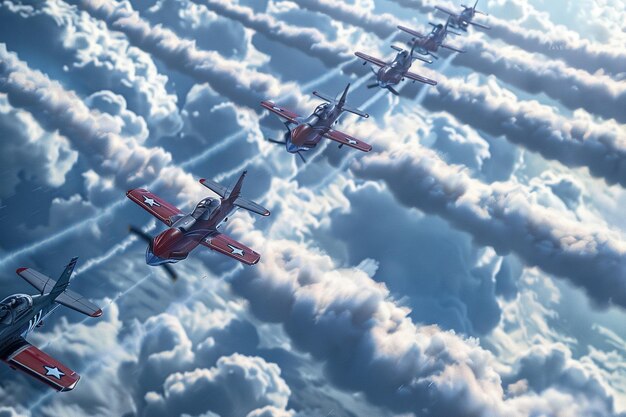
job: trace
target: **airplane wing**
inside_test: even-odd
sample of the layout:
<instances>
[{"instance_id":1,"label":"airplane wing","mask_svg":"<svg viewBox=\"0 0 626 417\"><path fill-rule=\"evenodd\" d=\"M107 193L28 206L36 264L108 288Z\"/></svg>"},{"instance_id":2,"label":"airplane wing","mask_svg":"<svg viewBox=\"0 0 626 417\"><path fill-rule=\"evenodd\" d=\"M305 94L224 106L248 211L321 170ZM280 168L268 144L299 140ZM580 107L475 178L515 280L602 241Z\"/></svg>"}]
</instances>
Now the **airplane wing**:
<instances>
[{"instance_id":1,"label":"airplane wing","mask_svg":"<svg viewBox=\"0 0 626 417\"><path fill-rule=\"evenodd\" d=\"M437 81L427 78L411 72L407 72L404 76L409 79L427 84L432 85L437 85Z\"/></svg>"},{"instance_id":2,"label":"airplane wing","mask_svg":"<svg viewBox=\"0 0 626 417\"><path fill-rule=\"evenodd\" d=\"M424 35L421 33L414 30L401 25L398 25L397 28L417 38L426 38L426 35Z\"/></svg>"},{"instance_id":3,"label":"airplane wing","mask_svg":"<svg viewBox=\"0 0 626 417\"><path fill-rule=\"evenodd\" d=\"M3 359L11 368L19 370L35 378L59 391L69 391L74 389L80 378L78 374L67 367L42 351L22 339L19 347Z\"/></svg>"},{"instance_id":4,"label":"airplane wing","mask_svg":"<svg viewBox=\"0 0 626 417\"><path fill-rule=\"evenodd\" d=\"M472 21L469 21L468 23L477 27L488 30L491 30L491 27Z\"/></svg>"},{"instance_id":5,"label":"airplane wing","mask_svg":"<svg viewBox=\"0 0 626 417\"><path fill-rule=\"evenodd\" d=\"M127 192L127 197L143 208L155 217L167 225L170 226L176 221L178 217L184 214L176 207L145 189L134 189Z\"/></svg>"},{"instance_id":6,"label":"airplane wing","mask_svg":"<svg viewBox=\"0 0 626 417\"><path fill-rule=\"evenodd\" d=\"M456 13L444 7L440 6L435 6L436 9L442 12L454 17L458 17Z\"/></svg>"},{"instance_id":7,"label":"airplane wing","mask_svg":"<svg viewBox=\"0 0 626 417\"><path fill-rule=\"evenodd\" d=\"M204 179L204 178L199 180L200 183L218 195L223 198L225 198L227 193L228 193L228 188L223 186L220 184L216 182L209 179Z\"/></svg>"},{"instance_id":8,"label":"airplane wing","mask_svg":"<svg viewBox=\"0 0 626 417\"><path fill-rule=\"evenodd\" d=\"M262 101L261 106L279 116L294 124L299 124L298 119L301 116L289 110L283 108L270 101Z\"/></svg>"},{"instance_id":9,"label":"airplane wing","mask_svg":"<svg viewBox=\"0 0 626 417\"><path fill-rule=\"evenodd\" d=\"M224 234L218 233L218 234L206 237L200 243L207 247L237 260L248 265L255 265L260 259L260 255L251 249Z\"/></svg>"},{"instance_id":10,"label":"airplane wing","mask_svg":"<svg viewBox=\"0 0 626 417\"><path fill-rule=\"evenodd\" d=\"M383 67L389 64L379 59L363 53L361 52L356 52L355 55L360 58L364 60L380 67Z\"/></svg>"},{"instance_id":11,"label":"airplane wing","mask_svg":"<svg viewBox=\"0 0 626 417\"><path fill-rule=\"evenodd\" d=\"M440 47L445 48L452 51L459 53L465 53L466 51L458 49L449 45L441 43Z\"/></svg>"},{"instance_id":12,"label":"airplane wing","mask_svg":"<svg viewBox=\"0 0 626 417\"><path fill-rule=\"evenodd\" d=\"M372 150L372 146L360 140L350 136L342 132L335 130L331 129L323 136L344 145L357 149L364 152L368 152Z\"/></svg>"},{"instance_id":13,"label":"airplane wing","mask_svg":"<svg viewBox=\"0 0 626 417\"><path fill-rule=\"evenodd\" d=\"M102 310L86 298L78 293L69 289L67 289L54 300L58 303L79 312L92 317L98 317L102 315ZM18 268L16 273L43 294L49 293L56 283L56 281L37 271L30 268Z\"/></svg>"}]
</instances>

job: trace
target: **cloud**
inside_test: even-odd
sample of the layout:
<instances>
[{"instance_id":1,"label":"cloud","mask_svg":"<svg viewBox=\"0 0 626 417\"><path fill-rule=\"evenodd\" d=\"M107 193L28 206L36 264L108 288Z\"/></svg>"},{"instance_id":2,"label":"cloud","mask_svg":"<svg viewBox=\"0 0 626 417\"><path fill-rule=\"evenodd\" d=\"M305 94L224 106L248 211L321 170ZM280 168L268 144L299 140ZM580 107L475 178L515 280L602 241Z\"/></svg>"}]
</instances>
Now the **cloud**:
<instances>
[{"instance_id":1,"label":"cloud","mask_svg":"<svg viewBox=\"0 0 626 417\"><path fill-rule=\"evenodd\" d=\"M326 255L308 250L302 245L289 241L269 241L265 240L264 261L254 270L244 270L233 278L232 284L235 291L249 300L251 309L261 320L282 323L296 348L310 353L316 359L325 363L325 373L330 380L339 387L353 391L363 391L371 402L398 412L407 411L422 412L426 415L436 415L443 400L451 407L450 411L470 410L477 415L496 414L501 393L499 376L491 366L491 356L470 340L463 340L451 332L443 332L435 327L417 327L407 318L408 310L395 304L384 284L375 283L364 272L350 268L340 268ZM257 234L257 247L264 240Z\"/></svg>"},{"instance_id":2,"label":"cloud","mask_svg":"<svg viewBox=\"0 0 626 417\"><path fill-rule=\"evenodd\" d=\"M107 29L104 23L92 18L88 14L77 12L74 7L62 1L55 0L37 5L30 10L12 11L4 11L8 18L3 38L10 50L13 45L22 46L23 38L16 26L22 27L29 26L29 33L37 33L48 40L45 45L34 45L33 48L39 59L33 63L36 67L44 62L47 75L53 78L64 79L71 78L81 93L87 95L103 90L110 90L124 96L130 109L137 114L145 118L155 136L174 134L181 128L181 121L178 113L176 96L168 92L166 85L168 77L159 72L149 55L138 49L130 46L124 37Z\"/></svg>"},{"instance_id":3,"label":"cloud","mask_svg":"<svg viewBox=\"0 0 626 417\"><path fill-rule=\"evenodd\" d=\"M392 15L387 13L373 14L366 10L343 3L339 3L329 0L292 0L299 6L308 10L321 13L328 15L334 19L345 22L349 24L361 27L368 31L376 34L379 38L383 39L388 37L397 31L395 22L398 20Z\"/></svg>"},{"instance_id":4,"label":"cloud","mask_svg":"<svg viewBox=\"0 0 626 417\"><path fill-rule=\"evenodd\" d=\"M244 416L256 409L271 405L281 408L285 408L291 391L280 376L280 369L274 364L268 363L261 358L235 354L219 359L215 367L210 369L197 369L189 372L173 374L166 379L163 389L163 394L151 393L146 394L147 407L144 415L155 416L169 416L182 413L198 414L209 410L224 416Z\"/></svg>"},{"instance_id":5,"label":"cloud","mask_svg":"<svg viewBox=\"0 0 626 417\"><path fill-rule=\"evenodd\" d=\"M585 39L581 39L579 35L572 31L554 30L551 24L543 27L539 30L526 28L500 19L489 19L488 24L493 28L489 32L489 36L500 39L510 44L515 45L530 52L540 53L552 59L562 60L571 66L585 70L592 73L599 71L611 74L620 74L625 72L623 63L626 58L626 53L618 48L595 44Z\"/></svg>"},{"instance_id":6,"label":"cloud","mask_svg":"<svg viewBox=\"0 0 626 417\"><path fill-rule=\"evenodd\" d=\"M14 108L10 105L5 94L0 94L0 135L3 139L3 150L0 156L0 164L3 168L3 179L0 186L0 197L6 197L13 194L17 185L24 179L31 180L38 184L56 187L63 185L69 172L74 166L78 158L78 153L71 148L68 140L57 132L46 132L28 112Z\"/></svg>"},{"instance_id":7,"label":"cloud","mask_svg":"<svg viewBox=\"0 0 626 417\"><path fill-rule=\"evenodd\" d=\"M264 35L271 39L297 49L308 55L318 58L329 67L335 67L352 58L348 45L339 41L329 42L319 30L311 28L291 26L268 14L258 13L250 8L234 4L227 0L210 0L206 1L199 1L200 5L205 7L221 16L236 21L260 34Z\"/></svg>"},{"instance_id":8,"label":"cloud","mask_svg":"<svg viewBox=\"0 0 626 417\"><path fill-rule=\"evenodd\" d=\"M626 269L626 247L618 234L598 225L589 225L565 218L560 210L538 205L531 192L525 186L511 182L496 183L487 185L471 178L461 169L446 165L429 150L413 146L400 147L375 155L367 156L354 166L354 172L361 178L383 180L401 203L443 217L455 227L471 234L477 244L491 246L500 254L515 253L529 265L538 266L547 272L567 279L576 286L584 289L594 302L603 306L614 304L626 308L626 289L622 278Z\"/></svg>"},{"instance_id":9,"label":"cloud","mask_svg":"<svg viewBox=\"0 0 626 417\"><path fill-rule=\"evenodd\" d=\"M140 184L169 164L172 158L161 149L149 149L138 145L136 140L122 137L124 125L115 117L89 109L75 93L65 90L58 82L52 81L42 73L31 69L13 53L8 52L4 44L0 44L0 89L7 94L10 104L26 108L34 113L46 129L57 130L71 141L73 147L89 160L92 167L98 170L102 175L114 178L115 183L120 184L122 189L131 184Z\"/></svg>"},{"instance_id":10,"label":"cloud","mask_svg":"<svg viewBox=\"0 0 626 417\"><path fill-rule=\"evenodd\" d=\"M540 154L545 158L556 160L569 167L587 167L592 175L605 179L607 183L626 186L626 147L624 147L625 132L620 125L613 121L598 123L588 114L583 111L577 111L573 120L560 115L552 108L536 101L521 101L511 92L499 86L495 79L490 79L486 85L476 85L474 77L468 79L448 78L441 75L436 89L428 93L424 100L424 106L431 110L448 112L461 121L494 136L504 136L510 141Z\"/></svg>"},{"instance_id":11,"label":"cloud","mask_svg":"<svg viewBox=\"0 0 626 417\"><path fill-rule=\"evenodd\" d=\"M468 53L455 55L453 63L462 65L487 75L492 75L505 82L509 83L530 93L537 94L542 92L555 99L570 109L575 110L581 108L607 119L615 119L621 123L626 123L626 114L623 110L626 106L626 83L615 81L610 77L602 74L591 74L585 71L569 67L561 61L553 60L546 60L535 54L530 54L520 50L506 47L496 47L487 42L472 37L464 40L462 48Z\"/></svg>"},{"instance_id":12,"label":"cloud","mask_svg":"<svg viewBox=\"0 0 626 417\"><path fill-rule=\"evenodd\" d=\"M270 98L291 96L296 98L296 102L309 101L300 96L296 84L284 83L271 76L242 66L240 61L228 60L216 52L199 50L193 41L180 38L173 32L160 26L152 26L135 12L129 2L116 3L105 0L85 0L80 3L80 7L95 17L105 20L111 29L124 33L131 43L160 59L170 67L186 74L201 82L208 82L215 91L235 102L256 110L260 109L260 101Z\"/></svg>"}]
</instances>

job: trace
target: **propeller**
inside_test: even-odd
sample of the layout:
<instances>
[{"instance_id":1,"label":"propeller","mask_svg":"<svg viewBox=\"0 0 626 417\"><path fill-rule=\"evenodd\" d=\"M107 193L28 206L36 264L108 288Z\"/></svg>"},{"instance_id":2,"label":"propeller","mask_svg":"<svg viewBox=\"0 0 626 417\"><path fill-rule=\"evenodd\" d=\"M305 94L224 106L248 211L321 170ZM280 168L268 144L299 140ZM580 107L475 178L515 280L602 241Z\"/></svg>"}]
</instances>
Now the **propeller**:
<instances>
[{"instance_id":1,"label":"propeller","mask_svg":"<svg viewBox=\"0 0 626 417\"><path fill-rule=\"evenodd\" d=\"M393 94L397 96L399 96L399 92L392 87L390 86L385 87Z\"/></svg>"},{"instance_id":2,"label":"propeller","mask_svg":"<svg viewBox=\"0 0 626 417\"><path fill-rule=\"evenodd\" d=\"M151 236L146 233L142 230L138 228L131 225L132 226L128 226L129 232L137 236L141 239L150 244L152 240ZM178 276L174 269L173 269L171 265L167 264L161 265L173 281L177 280Z\"/></svg>"},{"instance_id":3,"label":"propeller","mask_svg":"<svg viewBox=\"0 0 626 417\"><path fill-rule=\"evenodd\" d=\"M268 138L267 137L267 141L271 142L272 143L283 145L285 145L287 144L286 141L279 141L274 139Z\"/></svg>"}]
</instances>

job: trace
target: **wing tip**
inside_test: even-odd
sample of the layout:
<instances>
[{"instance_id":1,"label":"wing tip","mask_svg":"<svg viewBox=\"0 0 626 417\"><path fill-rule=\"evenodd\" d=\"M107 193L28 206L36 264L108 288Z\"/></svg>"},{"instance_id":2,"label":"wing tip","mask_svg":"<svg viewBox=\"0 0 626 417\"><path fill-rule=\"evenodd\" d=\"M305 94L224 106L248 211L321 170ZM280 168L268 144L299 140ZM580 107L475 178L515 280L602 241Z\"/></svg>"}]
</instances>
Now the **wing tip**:
<instances>
[{"instance_id":1,"label":"wing tip","mask_svg":"<svg viewBox=\"0 0 626 417\"><path fill-rule=\"evenodd\" d=\"M207 181L206 180L205 178L201 178L200 180L199 178L199 182L202 184L203 184Z\"/></svg>"},{"instance_id":2,"label":"wing tip","mask_svg":"<svg viewBox=\"0 0 626 417\"><path fill-rule=\"evenodd\" d=\"M21 267L17 269L16 268L16 273L19 274L20 274L28 269L27 267Z\"/></svg>"},{"instance_id":3,"label":"wing tip","mask_svg":"<svg viewBox=\"0 0 626 417\"><path fill-rule=\"evenodd\" d=\"M99 309L92 314L89 316L96 318L102 316L103 312L102 309Z\"/></svg>"}]
</instances>

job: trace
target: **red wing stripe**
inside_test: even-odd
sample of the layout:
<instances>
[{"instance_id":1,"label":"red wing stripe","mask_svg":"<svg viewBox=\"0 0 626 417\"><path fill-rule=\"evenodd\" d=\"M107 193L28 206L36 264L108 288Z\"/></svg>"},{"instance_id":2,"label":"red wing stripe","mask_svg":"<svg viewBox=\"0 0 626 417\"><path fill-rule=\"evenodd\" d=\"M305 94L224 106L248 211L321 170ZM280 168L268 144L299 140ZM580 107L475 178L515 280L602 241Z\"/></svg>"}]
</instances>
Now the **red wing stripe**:
<instances>
[{"instance_id":1,"label":"red wing stripe","mask_svg":"<svg viewBox=\"0 0 626 417\"><path fill-rule=\"evenodd\" d=\"M288 120L293 123L297 123L297 120L300 116L294 112L283 108L270 101L261 101L261 106L270 111Z\"/></svg>"},{"instance_id":2,"label":"red wing stripe","mask_svg":"<svg viewBox=\"0 0 626 417\"><path fill-rule=\"evenodd\" d=\"M372 146L360 140L339 131L331 130L325 134L325 137L350 147L357 149L361 151L368 152L372 150Z\"/></svg>"},{"instance_id":3,"label":"red wing stripe","mask_svg":"<svg viewBox=\"0 0 626 417\"><path fill-rule=\"evenodd\" d=\"M67 391L73 389L81 377L73 371L32 345L28 344L14 351L5 361L15 368L20 370L60 391Z\"/></svg>"},{"instance_id":4,"label":"red wing stripe","mask_svg":"<svg viewBox=\"0 0 626 417\"><path fill-rule=\"evenodd\" d=\"M371 63L381 67L383 67L387 65L387 63L379 59L363 53L361 52L356 52L355 55L360 58Z\"/></svg>"},{"instance_id":5,"label":"red wing stripe","mask_svg":"<svg viewBox=\"0 0 626 417\"><path fill-rule=\"evenodd\" d=\"M427 78L411 72L407 72L405 75L407 78L427 84L432 85L434 85L433 86L438 84L437 81Z\"/></svg>"},{"instance_id":6,"label":"red wing stripe","mask_svg":"<svg viewBox=\"0 0 626 417\"><path fill-rule=\"evenodd\" d=\"M203 245L248 265L255 265L260 259L260 255L251 249L237 241L223 234L219 234L217 235L208 237L201 242Z\"/></svg>"},{"instance_id":7,"label":"red wing stripe","mask_svg":"<svg viewBox=\"0 0 626 417\"><path fill-rule=\"evenodd\" d=\"M170 226L173 224L173 219L174 217L182 214L182 212L176 207L159 197L145 189L134 189L127 192L127 197L167 225Z\"/></svg>"}]
</instances>

